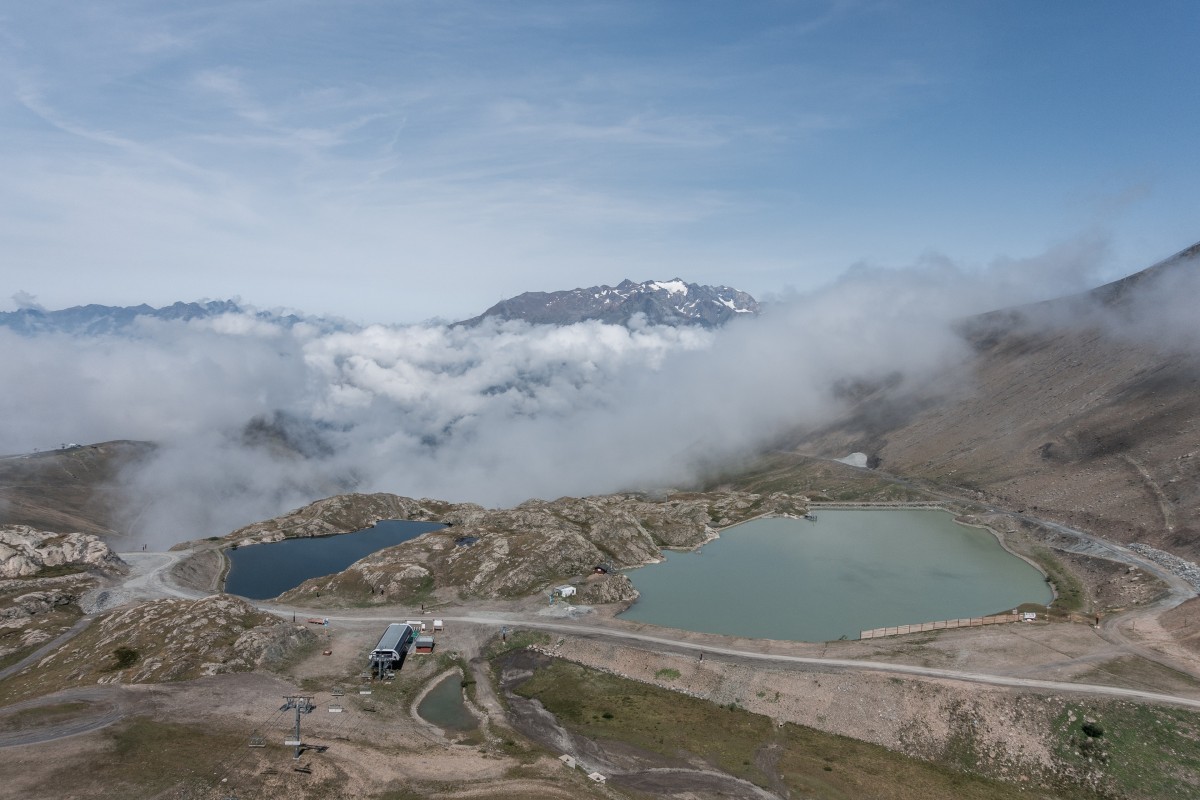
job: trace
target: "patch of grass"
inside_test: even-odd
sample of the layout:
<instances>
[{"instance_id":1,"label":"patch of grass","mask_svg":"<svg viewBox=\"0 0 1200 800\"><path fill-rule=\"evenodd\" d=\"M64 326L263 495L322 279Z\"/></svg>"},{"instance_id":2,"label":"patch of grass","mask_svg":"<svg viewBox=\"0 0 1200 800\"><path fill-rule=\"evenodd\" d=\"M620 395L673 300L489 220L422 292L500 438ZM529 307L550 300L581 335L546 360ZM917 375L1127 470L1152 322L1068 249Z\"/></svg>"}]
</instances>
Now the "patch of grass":
<instances>
[{"instance_id":1,"label":"patch of grass","mask_svg":"<svg viewBox=\"0 0 1200 800\"><path fill-rule=\"evenodd\" d=\"M1176 693L1194 691L1200 687L1200 681L1183 672L1134 656L1122 656L1098 664L1086 672L1080 674L1074 679L1080 682L1092 683L1144 690L1148 689L1169 693Z\"/></svg>"},{"instance_id":2,"label":"patch of grass","mask_svg":"<svg viewBox=\"0 0 1200 800\"><path fill-rule=\"evenodd\" d=\"M55 637L66 631L82 617L82 612L75 604L63 606L58 606L46 613L36 615L23 627L6 629L0 628L0 642L10 647L31 631L39 630L49 635L50 639L31 645L17 648L12 652L0 657L0 670L17 663Z\"/></svg>"},{"instance_id":3,"label":"patch of grass","mask_svg":"<svg viewBox=\"0 0 1200 800\"><path fill-rule=\"evenodd\" d=\"M679 670L672 668L663 668L656 671L655 676L657 679L664 680L673 680L678 679L681 675Z\"/></svg>"},{"instance_id":4,"label":"patch of grass","mask_svg":"<svg viewBox=\"0 0 1200 800\"><path fill-rule=\"evenodd\" d=\"M722 706L589 669L557 659L518 688L520 695L535 697L567 727L592 739L620 741L670 757L699 758L726 772L766 787L783 783L796 797L837 798L869 797L896 800L939 798L958 800L1014 800L1019 797L1039 797L1039 793L908 758L885 748L791 724L778 725L767 717L746 711L734 703ZM777 767L766 766L757 754L768 744L783 749Z\"/></svg>"},{"instance_id":5,"label":"patch of grass","mask_svg":"<svg viewBox=\"0 0 1200 800\"><path fill-rule=\"evenodd\" d=\"M510 630L505 638L497 637L489 643L486 654L489 659L516 650L523 649L532 645L548 645L551 639L548 634L536 631L520 630Z\"/></svg>"},{"instance_id":6,"label":"patch of grass","mask_svg":"<svg viewBox=\"0 0 1200 800\"><path fill-rule=\"evenodd\" d=\"M72 717L89 708L91 704L81 701L72 701L52 705L38 706L17 711L0 718L0 729L14 731L22 730L49 725Z\"/></svg>"},{"instance_id":7,"label":"patch of grass","mask_svg":"<svg viewBox=\"0 0 1200 800\"><path fill-rule=\"evenodd\" d=\"M113 650L112 654L114 658L114 665L109 668L111 670L123 669L133 665L139 660L140 654L133 648L121 646Z\"/></svg>"},{"instance_id":8,"label":"patch of grass","mask_svg":"<svg viewBox=\"0 0 1200 800\"><path fill-rule=\"evenodd\" d=\"M53 566L43 565L39 570L32 578L49 578L82 573L87 571L86 567L75 564L65 564Z\"/></svg>"},{"instance_id":9,"label":"patch of grass","mask_svg":"<svg viewBox=\"0 0 1200 800\"><path fill-rule=\"evenodd\" d=\"M420 602L424 602L430 600L433 594L435 587L435 581L433 575L427 575L422 578L414 589L403 599L410 604Z\"/></svg>"},{"instance_id":10,"label":"patch of grass","mask_svg":"<svg viewBox=\"0 0 1200 800\"><path fill-rule=\"evenodd\" d=\"M1074 611L1081 611L1085 608L1086 597L1082 583L1048 548L1035 547L1030 554L1046 574L1046 581L1054 587L1056 596L1049 607L1052 612L1068 613Z\"/></svg>"},{"instance_id":11,"label":"patch of grass","mask_svg":"<svg viewBox=\"0 0 1200 800\"><path fill-rule=\"evenodd\" d=\"M41 645L35 645L23 648L12 652L4 656L0 656L0 670L4 669L15 664L36 650Z\"/></svg>"},{"instance_id":12,"label":"patch of grass","mask_svg":"<svg viewBox=\"0 0 1200 800\"><path fill-rule=\"evenodd\" d=\"M61 797L94 798L146 798L169 796L209 796L202 791L213 785L233 755L241 756L246 749L246 741L243 737L220 733L209 727L158 722L135 716L97 734L103 743L99 752L86 750L75 756L67 756L55 774L54 794Z\"/></svg>"},{"instance_id":13,"label":"patch of grass","mask_svg":"<svg viewBox=\"0 0 1200 800\"><path fill-rule=\"evenodd\" d=\"M387 791L382 794L371 796L371 800L424 800L428 795L424 792L418 791L414 789L396 789Z\"/></svg>"},{"instance_id":14,"label":"patch of grass","mask_svg":"<svg viewBox=\"0 0 1200 800\"><path fill-rule=\"evenodd\" d=\"M1069 703L1055 721L1058 738L1055 751L1065 764L1079 770L1091 770L1099 773L1102 785L1111 787L1113 795L1131 798L1196 797L1196 787L1200 785L1200 714L1179 709L1119 702L1092 706Z\"/></svg>"},{"instance_id":15,"label":"patch of grass","mask_svg":"<svg viewBox=\"0 0 1200 800\"><path fill-rule=\"evenodd\" d=\"M505 738L495 745L494 749L507 756L523 764L530 764L536 762L544 753L537 747L523 739Z\"/></svg>"}]
</instances>

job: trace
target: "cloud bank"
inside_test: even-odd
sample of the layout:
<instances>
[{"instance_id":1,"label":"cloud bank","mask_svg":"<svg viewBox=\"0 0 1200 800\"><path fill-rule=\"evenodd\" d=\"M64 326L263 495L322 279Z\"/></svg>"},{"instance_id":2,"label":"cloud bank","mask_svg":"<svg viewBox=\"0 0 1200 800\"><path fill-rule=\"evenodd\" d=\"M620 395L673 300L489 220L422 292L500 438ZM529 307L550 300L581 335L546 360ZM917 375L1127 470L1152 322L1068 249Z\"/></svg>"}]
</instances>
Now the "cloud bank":
<instances>
[{"instance_id":1,"label":"cloud bank","mask_svg":"<svg viewBox=\"0 0 1200 800\"><path fill-rule=\"evenodd\" d=\"M758 319L739 319L719 331L641 325L627 328L590 322L558 327L489 320L477 327L377 326L333 333L303 323L287 329L241 314L172 324L143 318L133 335L78 338L61 335L23 337L0 330L0 414L11 422L0 431L0 452L15 453L70 442L89 443L121 438L157 441L161 446L151 461L123 475L127 524L139 538L161 544L218 534L340 491L380 491L502 506L532 498L685 485L705 469L752 454L791 429L828 422L841 410L835 386L899 375L902 386L927 388L955 372L968 353L953 324L967 314L1036 299L1047 282L1081 288L1104 245L1086 242L1038 258L971 273L936 257L905 271L858 267L821 291L776 299ZM1024 279L1040 269L1038 283Z\"/></svg>"}]
</instances>

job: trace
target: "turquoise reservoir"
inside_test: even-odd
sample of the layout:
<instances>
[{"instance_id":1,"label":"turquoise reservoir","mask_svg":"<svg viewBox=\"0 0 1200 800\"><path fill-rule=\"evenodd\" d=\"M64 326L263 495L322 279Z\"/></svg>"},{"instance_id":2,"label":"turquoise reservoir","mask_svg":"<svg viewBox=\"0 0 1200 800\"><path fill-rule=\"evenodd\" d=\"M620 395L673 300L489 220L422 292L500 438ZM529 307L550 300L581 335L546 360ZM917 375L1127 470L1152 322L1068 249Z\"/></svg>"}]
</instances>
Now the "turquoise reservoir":
<instances>
[{"instance_id":1,"label":"turquoise reservoir","mask_svg":"<svg viewBox=\"0 0 1200 800\"><path fill-rule=\"evenodd\" d=\"M884 510L821 510L816 521L776 518L756 520L730 528L695 552L668 552L666 561L627 572L641 596L620 618L687 630L760 638L811 641L857 638L860 631L881 627L986 615L1012 610L1022 603L1050 603L1053 594L1039 570L1005 550L990 531L959 525L947 511L892 509Z\"/></svg>"}]
</instances>

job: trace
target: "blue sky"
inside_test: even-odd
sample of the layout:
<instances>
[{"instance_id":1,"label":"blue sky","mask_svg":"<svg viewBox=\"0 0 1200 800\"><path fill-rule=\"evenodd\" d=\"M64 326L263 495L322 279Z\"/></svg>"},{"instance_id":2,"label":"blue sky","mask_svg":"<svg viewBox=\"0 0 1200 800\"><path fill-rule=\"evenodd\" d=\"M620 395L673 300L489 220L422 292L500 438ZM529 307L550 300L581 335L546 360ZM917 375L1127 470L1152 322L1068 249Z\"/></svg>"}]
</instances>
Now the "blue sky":
<instances>
[{"instance_id":1,"label":"blue sky","mask_svg":"<svg viewBox=\"0 0 1200 800\"><path fill-rule=\"evenodd\" d=\"M465 317L517 292L679 276L695 282L732 284L758 296L827 284L855 263L896 269L943 259L969 274L1033 263L1054 285L1055 255L1086 242L1093 266L1081 280L1109 278L1140 268L1199 240L1200 4L1189 2L645 2L456 2L452 0L77 3L48 0L0 9L0 311L17 307L7 295L26 291L47 307L239 297L248 303L387 323Z\"/></svg>"}]
</instances>

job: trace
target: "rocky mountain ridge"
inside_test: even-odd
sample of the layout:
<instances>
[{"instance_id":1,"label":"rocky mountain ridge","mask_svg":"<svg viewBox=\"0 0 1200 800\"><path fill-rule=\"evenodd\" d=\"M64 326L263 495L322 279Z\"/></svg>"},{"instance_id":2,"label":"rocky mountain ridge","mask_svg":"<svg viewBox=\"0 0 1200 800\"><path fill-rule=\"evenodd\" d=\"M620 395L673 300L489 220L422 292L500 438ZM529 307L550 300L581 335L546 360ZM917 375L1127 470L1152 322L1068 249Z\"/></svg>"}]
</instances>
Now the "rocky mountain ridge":
<instances>
[{"instance_id":1,"label":"rocky mountain ridge","mask_svg":"<svg viewBox=\"0 0 1200 800\"><path fill-rule=\"evenodd\" d=\"M10 312L0 312L0 326L28 336L51 333L61 333L76 336L91 336L129 333L135 330L139 320L183 321L212 318L227 314L252 314L257 319L286 327L290 327L302 321L315 322L325 327L337 327L333 322L302 317L296 314L246 309L233 300L210 300L194 302L176 302L168 306L154 307L144 303L134 306L114 306L91 304L56 310L48 310L38 307L26 307Z\"/></svg>"},{"instance_id":2,"label":"rocky mountain ridge","mask_svg":"<svg viewBox=\"0 0 1200 800\"><path fill-rule=\"evenodd\" d=\"M727 286L698 285L676 278L669 281L645 281L638 284L627 278L615 287L605 285L550 292L528 292L500 301L480 315L456 324L475 325L488 318L525 321L534 324L568 325L593 319L608 324L630 325L637 314L651 325L696 325L708 328L721 326L738 315L754 316L761 310L758 302L749 294Z\"/></svg>"}]
</instances>

